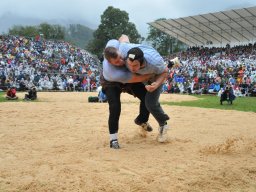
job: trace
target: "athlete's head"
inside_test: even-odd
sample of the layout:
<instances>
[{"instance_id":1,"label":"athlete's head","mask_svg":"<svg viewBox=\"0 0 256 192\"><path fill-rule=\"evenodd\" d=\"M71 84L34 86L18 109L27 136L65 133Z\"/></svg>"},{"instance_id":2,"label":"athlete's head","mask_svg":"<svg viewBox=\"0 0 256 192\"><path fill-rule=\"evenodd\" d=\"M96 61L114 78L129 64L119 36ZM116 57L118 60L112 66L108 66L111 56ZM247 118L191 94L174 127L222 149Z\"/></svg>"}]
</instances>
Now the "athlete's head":
<instances>
[{"instance_id":1,"label":"athlete's head","mask_svg":"<svg viewBox=\"0 0 256 192\"><path fill-rule=\"evenodd\" d=\"M144 54L140 48L136 47L135 47L131 49L130 49L127 54L127 67L128 67L130 71L135 73L143 66L144 62Z\"/></svg>"},{"instance_id":2,"label":"athlete's head","mask_svg":"<svg viewBox=\"0 0 256 192\"><path fill-rule=\"evenodd\" d=\"M117 66L121 66L124 65L124 61L121 56L121 55L118 50L119 49L117 49L114 47L108 47L106 48L105 48L104 52L104 56L108 61L110 63L113 65Z\"/></svg>"}]
</instances>

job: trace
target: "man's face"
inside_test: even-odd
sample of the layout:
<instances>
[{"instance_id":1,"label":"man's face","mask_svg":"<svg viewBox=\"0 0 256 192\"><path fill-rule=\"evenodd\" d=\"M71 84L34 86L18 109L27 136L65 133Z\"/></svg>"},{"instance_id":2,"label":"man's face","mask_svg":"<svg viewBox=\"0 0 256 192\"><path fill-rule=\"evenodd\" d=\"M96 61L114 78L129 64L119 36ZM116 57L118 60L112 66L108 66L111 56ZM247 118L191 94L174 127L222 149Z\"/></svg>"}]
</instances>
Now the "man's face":
<instances>
[{"instance_id":1,"label":"man's face","mask_svg":"<svg viewBox=\"0 0 256 192\"><path fill-rule=\"evenodd\" d=\"M136 73L140 68L140 62L137 60L131 61L129 58L127 61L127 66L128 68L132 73Z\"/></svg>"},{"instance_id":2,"label":"man's face","mask_svg":"<svg viewBox=\"0 0 256 192\"><path fill-rule=\"evenodd\" d=\"M120 53L119 52L117 58L111 58L109 59L109 63L110 63L115 66L123 66L125 63L123 59L122 58Z\"/></svg>"}]
</instances>

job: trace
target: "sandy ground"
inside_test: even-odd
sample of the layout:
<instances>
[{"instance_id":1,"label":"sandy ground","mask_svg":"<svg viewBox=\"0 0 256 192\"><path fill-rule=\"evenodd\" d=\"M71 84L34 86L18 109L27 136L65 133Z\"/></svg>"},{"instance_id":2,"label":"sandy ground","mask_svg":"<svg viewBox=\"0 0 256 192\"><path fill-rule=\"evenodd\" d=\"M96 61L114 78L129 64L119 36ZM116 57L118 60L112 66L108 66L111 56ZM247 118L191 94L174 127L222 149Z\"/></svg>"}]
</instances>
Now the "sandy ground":
<instances>
[{"instance_id":1,"label":"sandy ground","mask_svg":"<svg viewBox=\"0 0 256 192\"><path fill-rule=\"evenodd\" d=\"M163 105L164 110L171 116L168 142L163 144L156 142L157 130L157 122L150 116L150 122L155 129L144 138L139 135L139 127L132 123L138 112L138 100L126 94L122 94L122 112L120 122L119 140L122 149L114 150L109 148L109 141L107 121L108 117L108 103L87 103L88 96L95 96L97 93L77 93L38 93L39 102L16 102L0 103L0 192L21 192L25 191L32 192L80 192L103 191L162 192L227 192L256 192L256 113L209 109L193 108ZM197 99L191 96L165 94L160 97L162 101L179 101ZM23 98L24 93L18 95Z\"/></svg>"}]
</instances>

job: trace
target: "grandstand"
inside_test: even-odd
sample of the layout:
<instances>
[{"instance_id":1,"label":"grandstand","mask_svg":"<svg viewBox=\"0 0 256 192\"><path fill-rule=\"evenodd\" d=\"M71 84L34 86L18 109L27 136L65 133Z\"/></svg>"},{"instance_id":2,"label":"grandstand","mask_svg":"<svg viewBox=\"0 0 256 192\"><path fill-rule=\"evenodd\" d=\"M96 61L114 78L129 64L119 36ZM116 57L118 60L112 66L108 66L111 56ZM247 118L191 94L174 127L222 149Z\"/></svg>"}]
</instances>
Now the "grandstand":
<instances>
[{"instance_id":1,"label":"grandstand","mask_svg":"<svg viewBox=\"0 0 256 192\"><path fill-rule=\"evenodd\" d=\"M239 9L198 15L180 18L174 19L161 20L149 23L150 25L190 46L219 46L221 47L229 43L231 46L252 43L256 41L256 6L252 7Z\"/></svg>"},{"instance_id":2,"label":"grandstand","mask_svg":"<svg viewBox=\"0 0 256 192\"><path fill-rule=\"evenodd\" d=\"M184 65L180 69L170 69L170 75L166 83L164 91L170 93L180 93L215 94L219 93L227 86L231 85L235 92L236 96L256 96L256 7L252 7L218 12L173 19L159 20L148 24L153 27L188 45L188 50L170 55L168 59L178 56Z\"/></svg>"}]
</instances>

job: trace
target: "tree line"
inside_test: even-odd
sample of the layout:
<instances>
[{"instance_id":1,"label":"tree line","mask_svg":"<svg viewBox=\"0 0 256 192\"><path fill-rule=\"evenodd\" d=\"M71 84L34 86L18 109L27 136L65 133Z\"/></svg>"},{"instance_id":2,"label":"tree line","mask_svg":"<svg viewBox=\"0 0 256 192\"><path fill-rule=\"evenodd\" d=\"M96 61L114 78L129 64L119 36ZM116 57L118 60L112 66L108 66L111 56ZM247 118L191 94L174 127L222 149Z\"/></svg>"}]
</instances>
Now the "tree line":
<instances>
[{"instance_id":1,"label":"tree line","mask_svg":"<svg viewBox=\"0 0 256 192\"><path fill-rule=\"evenodd\" d=\"M65 28L59 25L51 25L47 23L43 23L37 26L14 26L13 28L9 29L9 34L12 35L18 35L28 37L35 37L38 35L43 35L44 38L47 39L64 40L65 34Z\"/></svg>"},{"instance_id":2,"label":"tree line","mask_svg":"<svg viewBox=\"0 0 256 192\"><path fill-rule=\"evenodd\" d=\"M87 49L93 53L99 56L101 55L106 44L108 40L113 39L117 39L123 34L129 35L130 42L135 43L141 43L146 40L150 44L163 56L167 56L182 49L186 46L181 42L165 33L149 25L149 32L147 38L141 37L136 28L135 24L129 21L129 17L128 13L117 8L110 6L102 13L101 18L101 23L93 34L93 38L87 46ZM165 20L163 18L157 20Z\"/></svg>"},{"instance_id":3,"label":"tree line","mask_svg":"<svg viewBox=\"0 0 256 192\"><path fill-rule=\"evenodd\" d=\"M14 35L19 35L29 37L34 37L41 34L46 39L64 40L72 43L82 48L86 49L100 58L108 40L113 39L117 39L123 34L129 35L130 42L135 43L141 43L146 40L162 55L165 56L178 51L184 47L184 44L157 29L156 29L149 25L149 32L147 38L142 37L138 32L136 28L135 24L129 21L129 14L125 11L109 6L103 13L101 16L101 22L96 30L94 31L82 25L78 24L71 24L68 28L58 25L51 25L47 23L43 23L37 26L15 26L9 30L9 34ZM163 18L157 20L165 20Z\"/></svg>"},{"instance_id":4,"label":"tree line","mask_svg":"<svg viewBox=\"0 0 256 192\"><path fill-rule=\"evenodd\" d=\"M47 23L43 23L37 26L15 26L10 29L9 30L8 34L13 35L18 35L27 37L32 38L34 38L39 35L43 38L49 40L63 40L71 43L81 48L85 49L88 43L93 37L93 30L87 27L80 24L70 24L70 25L66 27L59 25L52 25Z\"/></svg>"}]
</instances>

